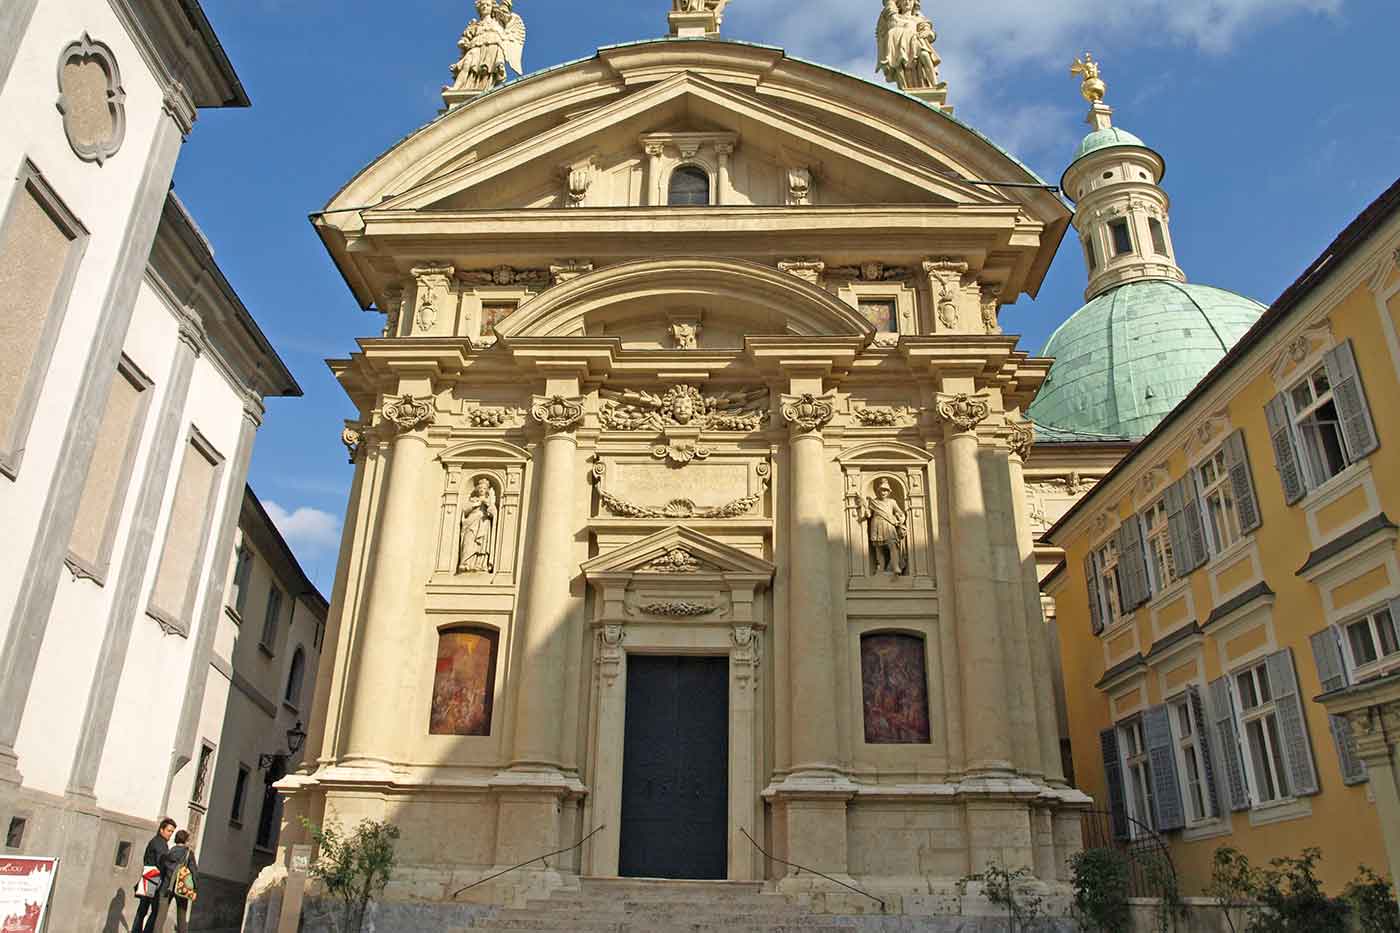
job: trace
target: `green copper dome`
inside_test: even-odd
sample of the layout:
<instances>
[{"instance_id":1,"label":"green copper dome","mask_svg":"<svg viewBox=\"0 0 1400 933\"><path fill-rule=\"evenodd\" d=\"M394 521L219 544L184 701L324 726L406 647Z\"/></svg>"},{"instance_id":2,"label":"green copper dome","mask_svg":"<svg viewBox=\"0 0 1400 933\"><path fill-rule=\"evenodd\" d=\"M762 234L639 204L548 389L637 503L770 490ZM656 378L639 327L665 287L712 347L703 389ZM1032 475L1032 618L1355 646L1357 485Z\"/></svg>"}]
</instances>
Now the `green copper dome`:
<instances>
[{"instance_id":1,"label":"green copper dome","mask_svg":"<svg viewBox=\"0 0 1400 933\"><path fill-rule=\"evenodd\" d=\"M1147 280L1122 284L1098 296L1074 314L1051 337L1041 355L1056 359L1047 381L1027 413L1033 421L1055 432L1126 438L1144 437L1186 396L1266 310L1262 304L1234 293L1213 287L1162 280Z\"/></svg>"},{"instance_id":2,"label":"green copper dome","mask_svg":"<svg viewBox=\"0 0 1400 933\"><path fill-rule=\"evenodd\" d=\"M1109 148L1123 146L1138 146L1147 148L1145 143L1137 136L1120 128L1112 126L1089 133L1082 141L1074 157L1074 161L1096 151Z\"/></svg>"}]
</instances>

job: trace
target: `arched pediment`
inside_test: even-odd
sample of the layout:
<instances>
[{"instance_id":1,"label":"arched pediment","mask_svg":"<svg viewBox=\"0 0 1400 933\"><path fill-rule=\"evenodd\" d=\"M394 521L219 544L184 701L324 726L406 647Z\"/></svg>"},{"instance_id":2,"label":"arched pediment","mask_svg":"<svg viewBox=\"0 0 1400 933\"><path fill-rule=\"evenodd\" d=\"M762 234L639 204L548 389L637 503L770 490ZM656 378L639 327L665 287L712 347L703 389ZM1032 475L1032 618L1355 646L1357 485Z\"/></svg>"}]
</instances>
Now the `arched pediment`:
<instances>
[{"instance_id":1,"label":"arched pediment","mask_svg":"<svg viewBox=\"0 0 1400 933\"><path fill-rule=\"evenodd\" d=\"M897 441L876 441L843 451L837 458L838 462L845 464L857 464L865 462L886 464L906 462L920 464L925 464L932 460L932 455L917 447Z\"/></svg>"},{"instance_id":2,"label":"arched pediment","mask_svg":"<svg viewBox=\"0 0 1400 933\"><path fill-rule=\"evenodd\" d=\"M483 438L469 440L450 448L439 455L438 460L444 464L469 462L475 465L506 464L520 464L531 460L530 453L524 449L505 441Z\"/></svg>"},{"instance_id":3,"label":"arched pediment","mask_svg":"<svg viewBox=\"0 0 1400 933\"><path fill-rule=\"evenodd\" d=\"M636 261L603 268L554 287L525 304L496 329L500 337L601 336L634 328L652 318L659 325L677 308L696 309L709 326L733 318L747 334L815 336L874 336L875 330L857 311L827 292L792 275L747 261L719 258L695 257L677 259Z\"/></svg>"}]
</instances>

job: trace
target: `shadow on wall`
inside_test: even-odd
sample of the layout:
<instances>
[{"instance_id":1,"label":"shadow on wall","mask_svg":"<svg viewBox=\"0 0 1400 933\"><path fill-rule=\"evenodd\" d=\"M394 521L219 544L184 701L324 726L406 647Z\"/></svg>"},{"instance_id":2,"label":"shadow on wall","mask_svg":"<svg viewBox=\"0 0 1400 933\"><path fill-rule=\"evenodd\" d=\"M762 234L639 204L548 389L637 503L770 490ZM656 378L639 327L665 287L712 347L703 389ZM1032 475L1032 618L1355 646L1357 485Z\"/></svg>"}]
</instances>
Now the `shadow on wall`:
<instances>
[{"instance_id":1,"label":"shadow on wall","mask_svg":"<svg viewBox=\"0 0 1400 933\"><path fill-rule=\"evenodd\" d=\"M100 933L121 933L121 931L130 931L131 928L125 917L127 898L127 891L123 888L118 888L113 895L109 903L106 918Z\"/></svg>"}]
</instances>

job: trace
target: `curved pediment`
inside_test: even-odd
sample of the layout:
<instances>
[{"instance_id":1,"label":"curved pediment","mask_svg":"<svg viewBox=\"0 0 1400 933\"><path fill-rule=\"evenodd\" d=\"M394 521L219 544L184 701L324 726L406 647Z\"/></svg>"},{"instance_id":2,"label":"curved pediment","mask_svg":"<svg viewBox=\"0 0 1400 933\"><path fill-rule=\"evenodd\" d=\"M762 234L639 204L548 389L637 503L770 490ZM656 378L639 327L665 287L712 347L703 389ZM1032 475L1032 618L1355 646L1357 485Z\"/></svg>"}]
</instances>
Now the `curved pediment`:
<instances>
[{"instance_id":1,"label":"curved pediment","mask_svg":"<svg viewBox=\"0 0 1400 933\"><path fill-rule=\"evenodd\" d=\"M744 335L850 336L874 337L874 328L852 308L825 291L794 276L752 262L720 258L698 257L678 259L636 261L607 267L556 286L528 302L496 328L500 337L617 336L639 348L667 348L668 329L677 321L692 322L699 327L698 341L705 349L740 348Z\"/></svg>"}]
</instances>

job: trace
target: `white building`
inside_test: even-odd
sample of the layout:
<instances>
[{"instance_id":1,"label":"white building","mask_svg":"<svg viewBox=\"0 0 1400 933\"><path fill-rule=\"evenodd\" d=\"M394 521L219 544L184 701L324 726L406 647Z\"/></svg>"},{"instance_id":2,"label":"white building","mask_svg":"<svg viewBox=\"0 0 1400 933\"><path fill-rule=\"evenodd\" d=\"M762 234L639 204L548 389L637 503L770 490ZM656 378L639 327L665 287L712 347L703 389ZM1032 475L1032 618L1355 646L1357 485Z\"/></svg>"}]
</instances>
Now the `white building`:
<instances>
[{"instance_id":1,"label":"white building","mask_svg":"<svg viewBox=\"0 0 1400 933\"><path fill-rule=\"evenodd\" d=\"M236 539L229 553L224 604L208 665L206 689L190 781L181 784L183 797L172 797L171 816L195 833L202 891L192 916L192 928L199 930L236 930L240 926L247 889L260 870L274 860L281 820L280 799L270 785L299 763L310 704L324 639L328 602L311 583L251 488L244 493Z\"/></svg>"},{"instance_id":2,"label":"white building","mask_svg":"<svg viewBox=\"0 0 1400 933\"><path fill-rule=\"evenodd\" d=\"M0 774L0 824L7 853L56 855L62 859L49 927L54 930L118 929L121 911L131 914L131 882L145 841L170 800L188 800L207 678L255 431L267 397L301 392L217 267L207 242L169 190L176 157L200 107L247 106L247 98L196 0L8 0L0 10L0 171L14 171L14 182L0 186L0 487Z\"/></svg>"}]
</instances>

